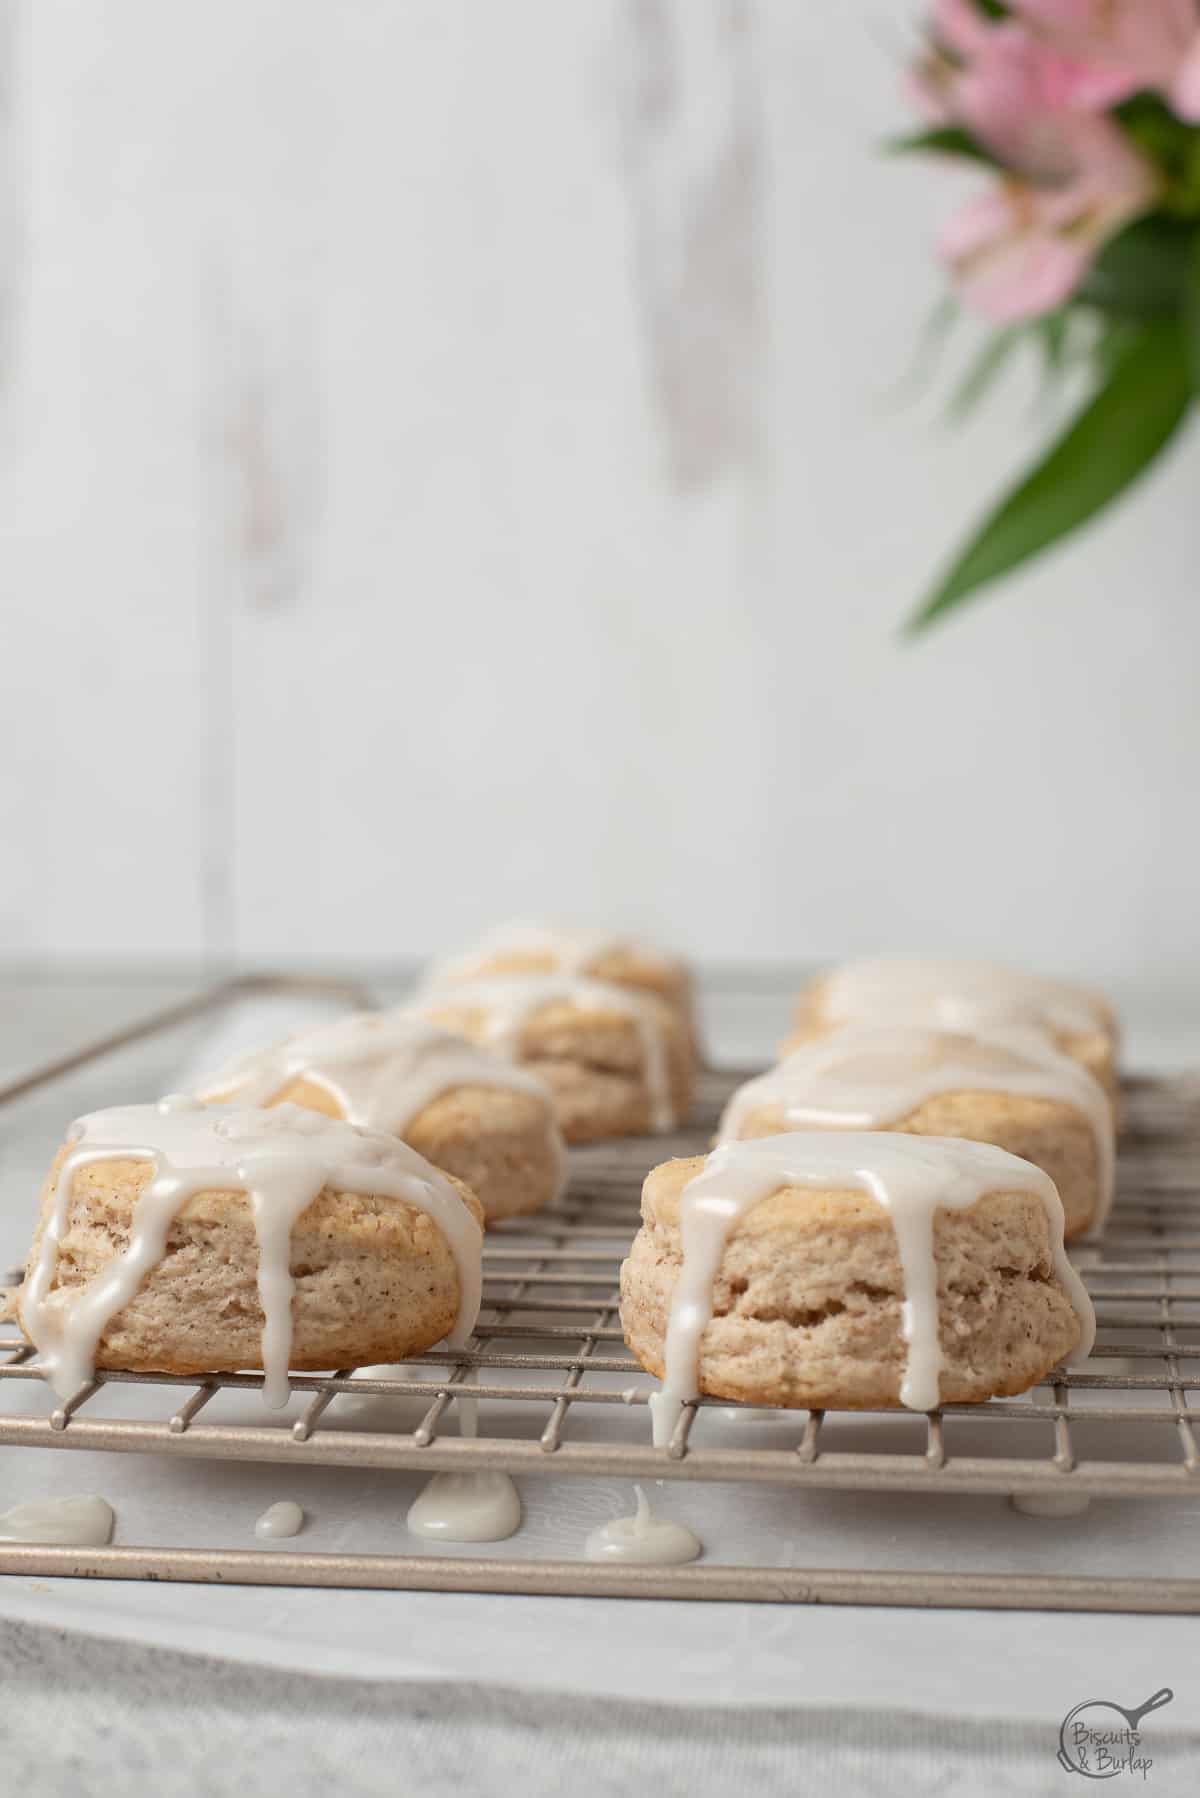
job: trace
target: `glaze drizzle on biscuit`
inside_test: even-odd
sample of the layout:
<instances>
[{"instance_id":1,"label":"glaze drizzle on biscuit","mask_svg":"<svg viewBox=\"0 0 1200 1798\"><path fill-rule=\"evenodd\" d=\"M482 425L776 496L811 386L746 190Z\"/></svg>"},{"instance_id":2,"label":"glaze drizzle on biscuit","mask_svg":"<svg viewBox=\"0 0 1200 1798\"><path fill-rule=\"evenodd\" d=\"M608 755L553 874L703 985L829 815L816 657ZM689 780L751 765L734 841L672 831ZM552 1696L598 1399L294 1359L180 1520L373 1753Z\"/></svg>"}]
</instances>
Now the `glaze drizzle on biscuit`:
<instances>
[{"instance_id":1,"label":"glaze drizzle on biscuit","mask_svg":"<svg viewBox=\"0 0 1200 1798\"><path fill-rule=\"evenodd\" d=\"M656 953L614 932L585 927L531 923L504 924L485 934L471 950L436 963L430 973L430 981L434 986L485 977L497 961L512 956L538 958L554 971L572 975L587 975L610 955L629 951L662 960Z\"/></svg>"},{"instance_id":2,"label":"glaze drizzle on biscuit","mask_svg":"<svg viewBox=\"0 0 1200 1798\"><path fill-rule=\"evenodd\" d=\"M552 1006L564 1006L574 1010L629 1018L636 1027L641 1052L642 1068L654 1132L673 1130L679 1121L672 1097L666 1031L670 1012L663 1002L645 993L577 975L552 973L499 975L424 991L417 1002L423 1015L435 1012L478 1013L482 1021L482 1038L487 1046L511 1058L519 1053L521 1033L536 1014Z\"/></svg>"},{"instance_id":3,"label":"glaze drizzle on biscuit","mask_svg":"<svg viewBox=\"0 0 1200 1798\"><path fill-rule=\"evenodd\" d=\"M950 1093L988 1092L1044 1099L1069 1106L1086 1117L1095 1144L1098 1202L1088 1233L1100 1230L1111 1207L1114 1185L1114 1147L1112 1117L1105 1091L1095 1078L1036 1031L996 1028L981 1037L953 1031L898 1025L844 1029L802 1045L772 1070L743 1084L732 1096L722 1116L718 1138L722 1143L739 1139L753 1114L764 1109L782 1115L781 1129L879 1130L904 1118L932 1098Z\"/></svg>"},{"instance_id":4,"label":"glaze drizzle on biscuit","mask_svg":"<svg viewBox=\"0 0 1200 1798\"><path fill-rule=\"evenodd\" d=\"M33 1266L20 1294L20 1318L57 1394L66 1399L93 1378L97 1348L107 1326L136 1295L144 1280L163 1259L172 1222L188 1199L203 1191L242 1191L249 1202L258 1244L258 1291L264 1319L261 1340L264 1401L274 1409L286 1405L292 1335L290 1249L293 1224L324 1189L397 1199L430 1216L450 1245L458 1273L460 1310L447 1342L460 1348L470 1335L480 1306L482 1237L479 1224L452 1184L412 1149L391 1135L372 1133L290 1104L264 1110L209 1106L176 1097L153 1104L91 1113L73 1124ZM136 1199L127 1246L103 1271L81 1287L55 1286L60 1248L68 1227L74 1179L79 1169L97 1161L152 1161L155 1174Z\"/></svg>"},{"instance_id":5,"label":"glaze drizzle on biscuit","mask_svg":"<svg viewBox=\"0 0 1200 1798\"><path fill-rule=\"evenodd\" d=\"M880 958L847 964L831 971L819 983L819 1011L830 1023L924 1023L951 1030L973 1032L995 1025L1037 1028L1065 1036L1112 1035L1112 1022L1103 1001L1082 986L989 962L949 958Z\"/></svg>"},{"instance_id":6,"label":"glaze drizzle on biscuit","mask_svg":"<svg viewBox=\"0 0 1200 1798\"><path fill-rule=\"evenodd\" d=\"M566 1180L566 1153L548 1089L531 1073L463 1038L437 1027L403 1007L383 1011L352 1013L245 1056L201 1081L198 1096L205 1102L220 1101L270 1107L300 1079L310 1083L332 1098L343 1120L363 1128L401 1135L427 1106L450 1091L467 1087L500 1089L527 1094L540 1102L558 1173L557 1191Z\"/></svg>"},{"instance_id":7,"label":"glaze drizzle on biscuit","mask_svg":"<svg viewBox=\"0 0 1200 1798\"><path fill-rule=\"evenodd\" d=\"M902 1332L908 1355L899 1398L908 1409L927 1411L938 1405L941 1366L937 1267L934 1249L934 1220L938 1209L966 1209L991 1192L1029 1193L1042 1201L1049 1231L1056 1275L1079 1319L1080 1337L1075 1359L1089 1354L1095 1331L1092 1303L1064 1250L1062 1205L1051 1178L1033 1165L990 1144L888 1133L806 1132L724 1144L707 1157L703 1171L688 1182L679 1198L682 1263L673 1293L665 1339L663 1384L650 1400L655 1446L668 1445L683 1406L699 1396L702 1337L713 1315L714 1290L727 1242L736 1224L753 1207L781 1188L862 1191L886 1210L892 1222L904 1283Z\"/></svg>"}]
</instances>

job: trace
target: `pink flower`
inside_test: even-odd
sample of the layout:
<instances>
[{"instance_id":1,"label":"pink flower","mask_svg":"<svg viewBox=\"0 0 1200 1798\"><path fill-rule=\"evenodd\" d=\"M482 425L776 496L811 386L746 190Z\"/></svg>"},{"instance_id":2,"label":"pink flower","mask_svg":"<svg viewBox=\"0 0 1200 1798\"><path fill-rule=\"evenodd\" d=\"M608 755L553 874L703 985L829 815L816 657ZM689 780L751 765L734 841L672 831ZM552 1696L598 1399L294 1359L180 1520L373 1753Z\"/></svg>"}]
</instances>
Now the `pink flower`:
<instances>
[{"instance_id":1,"label":"pink flower","mask_svg":"<svg viewBox=\"0 0 1200 1798\"><path fill-rule=\"evenodd\" d=\"M940 247L969 302L994 320L1015 321L1051 310L1072 294L1101 244L1134 216L1154 205L1161 184L1155 169L1103 109L1146 82L1145 68L1170 69L1177 83L1184 24L1200 37L1200 14L1190 0L1092 0L1013 0L1021 16L988 17L973 0L934 0L932 47L915 72L916 92L926 112L941 122L960 124L1007 166L1008 177L964 208L944 234ZM1120 57L1106 49L1097 36L1102 22L1118 25L1126 11L1137 10L1142 25L1119 24ZM1137 78L1131 76L1130 56L1136 46L1142 57ZM1172 14L1173 35L1163 33L1166 13ZM1149 27L1149 14L1157 18L1157 33Z\"/></svg>"},{"instance_id":2,"label":"pink flower","mask_svg":"<svg viewBox=\"0 0 1200 1798\"><path fill-rule=\"evenodd\" d=\"M1079 114L1059 123L1058 150L1070 152L1071 166L1063 179L1042 186L1016 176L1007 178L963 207L944 231L939 247L968 303L995 322L1014 322L1050 312L1072 294L1102 243L1157 199L1159 176L1113 122L1099 115Z\"/></svg>"},{"instance_id":3,"label":"pink flower","mask_svg":"<svg viewBox=\"0 0 1200 1798\"><path fill-rule=\"evenodd\" d=\"M994 322L1009 323L1038 316L1059 306L1073 291L1087 268L1090 252L1083 242L1058 229L1056 222L1047 216L1043 196L1027 184L1009 180L976 197L957 213L941 235L940 250L949 265L968 304Z\"/></svg>"},{"instance_id":4,"label":"pink flower","mask_svg":"<svg viewBox=\"0 0 1200 1798\"><path fill-rule=\"evenodd\" d=\"M989 21L972 0L937 0L933 14L933 37L929 51L919 63L910 84L919 107L935 122L960 124L1006 164L1034 178L1058 178L1072 166L1072 153L1062 140L1063 117L1075 111L1106 107L1125 92L1124 74L1096 70L1034 34L1016 18Z\"/></svg>"},{"instance_id":5,"label":"pink flower","mask_svg":"<svg viewBox=\"0 0 1200 1798\"><path fill-rule=\"evenodd\" d=\"M1162 93L1178 116L1190 122L1200 122L1200 13L1195 0L1012 0L1013 8L1045 47L1076 59L1089 70L1094 87L1085 86L1078 103L1103 107L1146 87Z\"/></svg>"}]
</instances>

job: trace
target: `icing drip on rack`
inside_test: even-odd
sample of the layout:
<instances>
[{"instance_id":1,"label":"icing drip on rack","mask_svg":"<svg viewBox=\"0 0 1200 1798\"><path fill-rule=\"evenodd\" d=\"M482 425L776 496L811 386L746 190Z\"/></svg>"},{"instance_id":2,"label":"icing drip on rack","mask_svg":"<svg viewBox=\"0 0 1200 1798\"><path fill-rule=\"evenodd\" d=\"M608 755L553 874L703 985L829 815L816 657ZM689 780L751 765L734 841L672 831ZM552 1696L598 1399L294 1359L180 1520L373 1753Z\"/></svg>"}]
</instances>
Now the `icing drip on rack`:
<instances>
[{"instance_id":1,"label":"icing drip on rack","mask_svg":"<svg viewBox=\"0 0 1200 1798\"><path fill-rule=\"evenodd\" d=\"M258 1291L264 1319L261 1341L264 1401L274 1409L286 1405L292 1334L290 1248L292 1225L324 1189L394 1198L426 1213L444 1234L454 1256L459 1280L459 1314L448 1340L453 1347L465 1344L479 1311L482 1233L472 1213L446 1178L404 1143L292 1105L263 1110L193 1104L175 1097L165 1102L91 1113L73 1124L33 1266L20 1294L22 1328L37 1348L54 1391L65 1400L93 1378L97 1347L109 1323L123 1310L164 1256L172 1223L184 1203L202 1191L239 1191L247 1196L258 1242ZM128 1244L103 1271L81 1287L54 1287L60 1245L67 1231L75 1173L92 1162L150 1160L155 1172L135 1202Z\"/></svg>"},{"instance_id":2,"label":"icing drip on rack","mask_svg":"<svg viewBox=\"0 0 1200 1798\"><path fill-rule=\"evenodd\" d=\"M668 1445L683 1406L699 1397L700 1342L712 1317L714 1289L728 1238L740 1218L780 1187L862 1191L887 1210L894 1230L905 1289L901 1324L908 1353L899 1397L906 1408L925 1411L937 1408L942 1361L933 1220L938 1209L967 1209L991 1191L1029 1192L1043 1203L1057 1276L1078 1317L1081 1335L1073 1360L1087 1357L1095 1336L1091 1300L1064 1250L1062 1205L1052 1181L1040 1169L990 1144L897 1134L804 1132L725 1144L707 1157L703 1171L687 1183L680 1197L681 1268L672 1298L665 1344L663 1388L650 1398L655 1446Z\"/></svg>"},{"instance_id":3,"label":"icing drip on rack","mask_svg":"<svg viewBox=\"0 0 1200 1798\"><path fill-rule=\"evenodd\" d=\"M219 1101L270 1107L301 1078L327 1094L344 1120L359 1127L402 1135L416 1117L445 1093L464 1087L500 1089L527 1094L540 1102L559 1170L559 1188L566 1178L566 1154L548 1089L530 1072L464 1038L438 1028L405 1008L351 1014L240 1058L201 1082L198 1096L206 1102Z\"/></svg>"},{"instance_id":4,"label":"icing drip on rack","mask_svg":"<svg viewBox=\"0 0 1200 1798\"><path fill-rule=\"evenodd\" d=\"M521 1500L512 1479L501 1470L462 1473L444 1472L433 1475L409 1508L406 1525L411 1532L429 1539L465 1543L501 1541L514 1535L522 1522Z\"/></svg>"},{"instance_id":5,"label":"icing drip on rack","mask_svg":"<svg viewBox=\"0 0 1200 1798\"><path fill-rule=\"evenodd\" d=\"M1114 1136L1109 1102L1100 1082L1036 1031L995 1028L983 1036L909 1026L846 1028L803 1045L768 1073L744 1083L733 1095L722 1116L718 1140L723 1143L739 1139L749 1118L763 1109L781 1117L776 1129L877 1130L899 1122L931 1098L952 1093L989 1092L1057 1101L1084 1115L1091 1130L1096 1152L1098 1203L1090 1231L1100 1230L1111 1208L1114 1186Z\"/></svg>"},{"instance_id":6,"label":"icing drip on rack","mask_svg":"<svg viewBox=\"0 0 1200 1798\"><path fill-rule=\"evenodd\" d=\"M409 1509L406 1520L409 1531L428 1539L466 1543L500 1541L511 1537L520 1527L523 1514L520 1496L513 1480L504 1471L486 1470L466 1473L444 1472L432 1475ZM457 1402L461 1436L474 1439L478 1432L478 1399L459 1395Z\"/></svg>"},{"instance_id":7,"label":"icing drip on rack","mask_svg":"<svg viewBox=\"0 0 1200 1798\"><path fill-rule=\"evenodd\" d=\"M634 1515L614 1518L592 1530L586 1539L585 1556L591 1560L624 1563L670 1565L687 1563L697 1558L703 1550L698 1537L684 1525L653 1515L643 1486L635 1485L636 1509Z\"/></svg>"},{"instance_id":8,"label":"icing drip on rack","mask_svg":"<svg viewBox=\"0 0 1200 1798\"><path fill-rule=\"evenodd\" d=\"M113 1509L104 1498L92 1495L50 1497L21 1503L0 1514L0 1542L72 1546L105 1546L111 1539L115 1521Z\"/></svg>"},{"instance_id":9,"label":"icing drip on rack","mask_svg":"<svg viewBox=\"0 0 1200 1798\"><path fill-rule=\"evenodd\" d=\"M664 1133L678 1124L671 1093L666 1033L671 1014L662 1002L640 992L577 975L554 973L495 976L423 991L416 1002L420 1012L478 1012L482 1019L483 1040L488 1047L511 1058L517 1056L522 1030L538 1012L555 1005L631 1019L637 1028L653 1130Z\"/></svg>"},{"instance_id":10,"label":"icing drip on rack","mask_svg":"<svg viewBox=\"0 0 1200 1798\"><path fill-rule=\"evenodd\" d=\"M820 1010L831 1023L923 1023L950 1030L973 1032L992 1026L1029 1027L1069 1036L1111 1033L1111 1022L1099 997L1074 984L983 961L923 958L885 958L846 964L821 979Z\"/></svg>"},{"instance_id":11,"label":"icing drip on rack","mask_svg":"<svg viewBox=\"0 0 1200 1798\"><path fill-rule=\"evenodd\" d=\"M256 1520L255 1533L261 1539L277 1539L294 1537L302 1530L305 1520L305 1514L299 1503L284 1500L274 1503Z\"/></svg>"}]
</instances>

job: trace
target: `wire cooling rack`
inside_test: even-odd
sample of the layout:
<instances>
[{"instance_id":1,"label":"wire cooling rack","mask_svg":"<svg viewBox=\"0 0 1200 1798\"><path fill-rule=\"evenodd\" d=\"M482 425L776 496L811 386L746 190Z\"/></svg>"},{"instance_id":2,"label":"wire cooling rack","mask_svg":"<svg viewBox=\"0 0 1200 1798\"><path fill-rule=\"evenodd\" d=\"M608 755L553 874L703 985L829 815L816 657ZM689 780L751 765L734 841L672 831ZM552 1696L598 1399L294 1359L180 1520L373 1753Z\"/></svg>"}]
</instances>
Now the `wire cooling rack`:
<instances>
[{"instance_id":1,"label":"wire cooling rack","mask_svg":"<svg viewBox=\"0 0 1200 1798\"><path fill-rule=\"evenodd\" d=\"M486 1237L484 1306L466 1350L430 1352L394 1376L295 1375L293 1410L284 1421L214 1421L204 1413L216 1396L260 1386L257 1373L205 1378L107 1373L43 1414L14 1414L3 1398L13 1382L41 1379L35 1356L13 1328L0 1329L0 1444L357 1469L389 1469L720 1482L881 1492L1012 1494L1024 1503L1081 1501L1098 1496L1175 1497L1200 1492L1196 1389L1200 1389L1200 1077L1127 1081L1117 1200L1104 1242L1077 1255L1097 1308L1098 1343L1086 1368L1058 1370L1029 1394L980 1406L949 1406L910 1422L922 1439L900 1450L890 1430L872 1439L871 1414L794 1411L794 1430L776 1424L767 1447L704 1428L730 1408L708 1399L685 1408L667 1450L651 1447L646 1402L653 1386L624 1347L616 1300L619 1268L637 1225L641 1180L654 1162L706 1149L723 1101L741 1074L705 1072L687 1129L667 1138L632 1139L572 1149L569 1189L553 1210L504 1224ZM0 1573L277 1584L863 1603L1157 1611L1200 1611L1200 1580L778 1569L748 1566L622 1567L567 1560L126 1547L87 1549L0 1545ZM258 977L229 982L0 1089L0 1107L130 1043L257 994L312 991L313 983ZM105 1401L130 1384L162 1397L149 1418L112 1415ZM384 1417L389 1401L403 1401L407 1427L360 1429L349 1414L365 1396ZM458 1399L482 1400L478 1437L455 1434Z\"/></svg>"}]
</instances>

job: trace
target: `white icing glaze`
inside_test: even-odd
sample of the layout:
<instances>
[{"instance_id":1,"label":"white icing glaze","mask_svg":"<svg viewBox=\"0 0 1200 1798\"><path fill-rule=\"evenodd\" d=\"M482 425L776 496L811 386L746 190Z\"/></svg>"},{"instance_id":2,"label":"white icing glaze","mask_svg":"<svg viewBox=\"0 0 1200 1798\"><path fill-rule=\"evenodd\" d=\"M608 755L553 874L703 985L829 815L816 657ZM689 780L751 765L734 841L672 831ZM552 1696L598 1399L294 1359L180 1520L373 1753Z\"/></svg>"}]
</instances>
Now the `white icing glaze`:
<instances>
[{"instance_id":1,"label":"white icing glaze","mask_svg":"<svg viewBox=\"0 0 1200 1798\"><path fill-rule=\"evenodd\" d=\"M432 1476L408 1510L406 1523L411 1532L426 1538L453 1542L480 1542L505 1540L514 1534L522 1522L522 1507L518 1490L510 1477L501 1471L457 1473L445 1472ZM478 1399L460 1395L457 1399L461 1435L472 1438L478 1434Z\"/></svg>"},{"instance_id":2,"label":"white icing glaze","mask_svg":"<svg viewBox=\"0 0 1200 1798\"><path fill-rule=\"evenodd\" d=\"M833 1023L911 1022L970 1032L998 1024L1031 1027L1069 1035L1109 1034L1110 1024L1099 998L1078 985L983 961L934 958L882 958L843 965L822 978L820 998L821 1012Z\"/></svg>"},{"instance_id":3,"label":"white icing glaze","mask_svg":"<svg viewBox=\"0 0 1200 1798\"><path fill-rule=\"evenodd\" d=\"M642 1485L636 1485L636 1514L612 1519L590 1532L585 1542L585 1556L591 1560L646 1564L682 1564L696 1559L702 1551L702 1544L692 1531L682 1524L654 1517Z\"/></svg>"},{"instance_id":4,"label":"white icing glaze","mask_svg":"<svg viewBox=\"0 0 1200 1798\"><path fill-rule=\"evenodd\" d=\"M280 1501L271 1505L256 1521L255 1533L259 1538L272 1539L293 1537L302 1530L305 1520L305 1514L301 1506L293 1501Z\"/></svg>"},{"instance_id":5,"label":"white icing glaze","mask_svg":"<svg viewBox=\"0 0 1200 1798\"><path fill-rule=\"evenodd\" d=\"M408 1530L425 1538L456 1542L486 1542L506 1540L516 1532L522 1521L521 1499L511 1478L506 1473L489 1471L466 1473L443 1472L432 1476L406 1513Z\"/></svg>"},{"instance_id":6,"label":"white icing glaze","mask_svg":"<svg viewBox=\"0 0 1200 1798\"><path fill-rule=\"evenodd\" d=\"M470 951L435 963L428 975L429 984L436 986L485 976L497 958L513 955L527 955L545 959L555 971L575 975L588 975L608 954L631 950L661 962L663 957L615 932L585 927L528 922L514 922L496 927L481 937Z\"/></svg>"},{"instance_id":7,"label":"white icing glaze","mask_svg":"<svg viewBox=\"0 0 1200 1798\"><path fill-rule=\"evenodd\" d=\"M714 1287L730 1231L747 1211L780 1187L862 1191L888 1210L906 1287L901 1322L908 1353L900 1394L903 1405L919 1411L937 1407L942 1361L933 1230L937 1209L966 1209L991 1190L1030 1193L1042 1201L1049 1228L1056 1274L1079 1318L1081 1338L1073 1359L1086 1358L1094 1339L1094 1315L1088 1295L1064 1251L1062 1205L1052 1181L1042 1170L990 1144L880 1132L866 1134L806 1132L725 1144L707 1157L703 1171L686 1184L680 1199L682 1265L672 1298L664 1351L664 1381L650 1400L655 1446L668 1445L683 1405L698 1397L701 1341L712 1314Z\"/></svg>"},{"instance_id":8,"label":"white icing glaze","mask_svg":"<svg viewBox=\"0 0 1200 1798\"><path fill-rule=\"evenodd\" d=\"M721 1119L719 1142L737 1141L749 1116L761 1109L783 1113L782 1129L877 1130L904 1118L932 1097L955 1092L993 1092L1058 1101L1083 1114L1090 1127L1096 1149L1098 1200L1090 1231L1101 1229L1111 1207L1114 1187L1114 1134L1108 1097L1097 1080L1036 1030L996 1027L979 1036L912 1025L850 1027L804 1044L771 1071L744 1084L734 1093Z\"/></svg>"},{"instance_id":9,"label":"white icing glaze","mask_svg":"<svg viewBox=\"0 0 1200 1798\"><path fill-rule=\"evenodd\" d=\"M21 1321L60 1397L67 1398L93 1377L96 1348L109 1322L127 1305L163 1257L173 1218L190 1197L205 1190L245 1192L251 1209L259 1249L258 1286L264 1317L262 1337L265 1403L277 1408L287 1403L293 1283L289 1268L291 1227L323 1188L399 1199L428 1214L445 1236L455 1259L459 1283L459 1315L448 1342L460 1347L471 1333L480 1305L482 1236L477 1220L445 1177L403 1142L288 1104L264 1111L172 1101L164 1105L144 1105L93 1113L74 1123L34 1264L20 1294ZM151 1160L155 1173L136 1200L128 1244L109 1265L83 1287L54 1287L60 1243L67 1226L74 1176L81 1167L98 1160Z\"/></svg>"},{"instance_id":10,"label":"white icing glaze","mask_svg":"<svg viewBox=\"0 0 1200 1798\"><path fill-rule=\"evenodd\" d=\"M440 1029L405 1007L383 1011L352 1013L242 1057L201 1081L197 1095L207 1103L217 1098L245 1105L269 1106L298 1078L306 1079L333 1099L343 1120L358 1126L403 1136L413 1119L443 1094L466 1086L519 1091L537 1099L543 1108L546 1134L558 1167L558 1192L566 1181L567 1157L548 1088L532 1073L462 1037Z\"/></svg>"},{"instance_id":11,"label":"white icing glaze","mask_svg":"<svg viewBox=\"0 0 1200 1798\"><path fill-rule=\"evenodd\" d=\"M18 1504L0 1514L0 1542L49 1544L69 1546L104 1546L111 1540L115 1521L113 1509L103 1498L93 1495L80 1495L45 1498Z\"/></svg>"},{"instance_id":12,"label":"white icing glaze","mask_svg":"<svg viewBox=\"0 0 1200 1798\"><path fill-rule=\"evenodd\" d=\"M478 1011L484 1018L485 1041L489 1047L511 1058L516 1054L522 1029L538 1011L555 1004L633 1019L638 1031L644 1078L650 1103L652 1128L660 1133L674 1128L678 1122L671 1094L663 1005L646 994L605 982L565 973L492 976L421 992L417 1004L422 1014L449 1009Z\"/></svg>"},{"instance_id":13,"label":"white icing glaze","mask_svg":"<svg viewBox=\"0 0 1200 1798\"><path fill-rule=\"evenodd\" d=\"M1087 1494L1069 1491L1064 1492L1014 1493L1011 1498L1012 1507L1019 1512L1032 1517L1058 1519L1081 1515L1088 1510L1090 1501Z\"/></svg>"}]
</instances>

